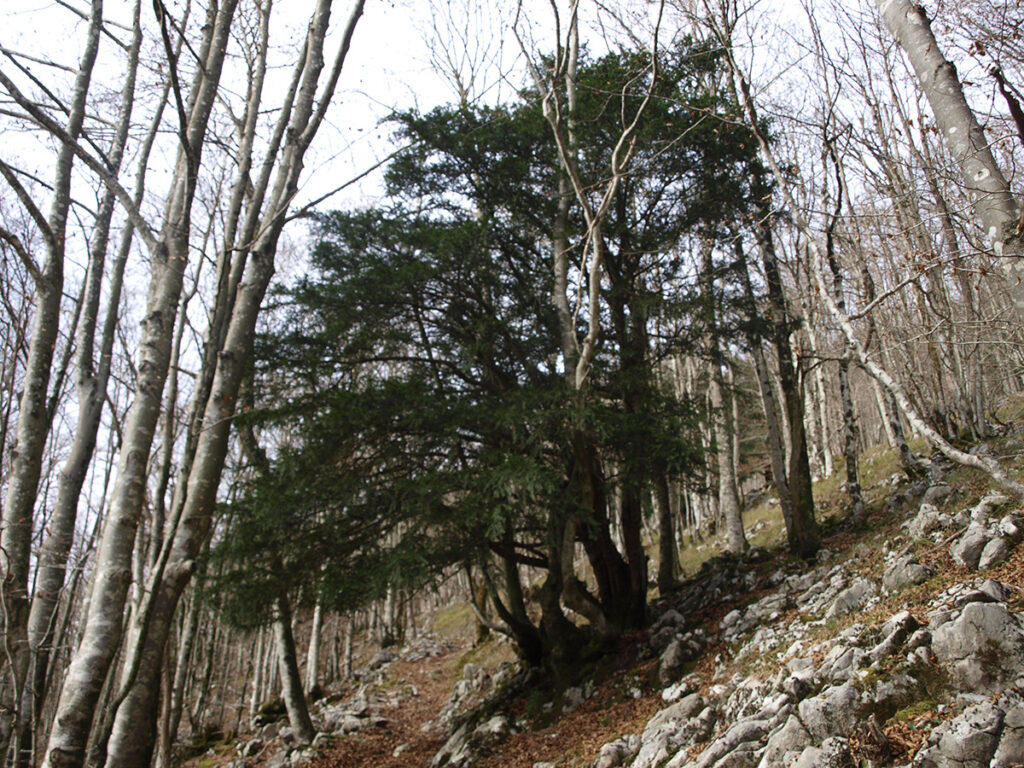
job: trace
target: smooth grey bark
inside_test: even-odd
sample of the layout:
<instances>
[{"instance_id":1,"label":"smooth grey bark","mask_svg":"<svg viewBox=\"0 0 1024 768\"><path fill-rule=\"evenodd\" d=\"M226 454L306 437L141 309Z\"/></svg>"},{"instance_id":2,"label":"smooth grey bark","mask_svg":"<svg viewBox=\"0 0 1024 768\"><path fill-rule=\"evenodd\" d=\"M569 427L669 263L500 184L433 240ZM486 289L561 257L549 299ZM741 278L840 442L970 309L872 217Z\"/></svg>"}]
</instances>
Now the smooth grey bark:
<instances>
[{"instance_id":1,"label":"smooth grey bark","mask_svg":"<svg viewBox=\"0 0 1024 768\"><path fill-rule=\"evenodd\" d=\"M22 742L28 740L33 724L37 724L44 697L58 602L63 584L76 521L79 501L94 452L110 376L114 338L119 317L121 290L133 233L130 223L125 226L111 273L106 312L99 338L99 355L95 354L105 258L116 199L112 190L106 189L103 194L92 237L81 323L78 329L76 358L78 415L72 446L59 478L57 498L37 557L38 569L28 622L28 639L31 655L29 681L22 701L21 722ZM133 14L134 26L125 79L121 94L121 109L116 131L107 155L112 171L116 173L121 165L131 123L139 52L142 38L140 19L141 3L137 0ZM141 151L135 201L142 203L146 164L159 122L158 118L152 124ZM20 764L30 755L22 748Z\"/></svg>"},{"instance_id":2,"label":"smooth grey bark","mask_svg":"<svg viewBox=\"0 0 1024 768\"><path fill-rule=\"evenodd\" d=\"M908 56L947 145L960 166L966 188L984 231L989 240L1007 278L1010 292L1019 314L1024 313L1024 247L1019 217L1020 209L999 166L996 162L984 133L966 99L954 65L944 56L932 31L930 20L922 6L909 0L876 0L879 11L887 27Z\"/></svg>"},{"instance_id":3,"label":"smooth grey bark","mask_svg":"<svg viewBox=\"0 0 1024 768\"><path fill-rule=\"evenodd\" d=\"M130 569L135 532L145 499L147 467L155 429L161 411L162 395L171 353L171 341L185 269L189 261L188 238L191 227L191 208L210 114L215 102L237 0L226 0L222 5L210 7L200 50L200 60L186 106L180 111L181 145L159 236L153 242L151 278L141 333L134 399L125 422L116 483L98 549L91 598L80 645L71 662L62 689L43 764L48 768L81 765L101 690L121 640L123 613L131 577Z\"/></svg>"},{"instance_id":4,"label":"smooth grey bark","mask_svg":"<svg viewBox=\"0 0 1024 768\"><path fill-rule=\"evenodd\" d=\"M59 334L67 228L71 204L71 182L75 155L71 144L62 144L58 150L49 216L44 216L7 164L0 162L0 172L36 222L46 247L45 261L40 269L14 234L2 229L4 239L18 251L34 281L36 293L35 311L19 406L15 440L10 453L10 468L6 478L7 491L0 520L0 575L4 638L3 650L9 662L0 681L0 756L5 756L15 730L30 662L28 627L30 610L29 587L34 511L52 414L47 402L51 368ZM103 6L101 0L92 0L85 47L75 79L64 132L75 141L79 139L86 115L89 90L100 44ZM0 82L18 103L22 95L5 74L0 72Z\"/></svg>"},{"instance_id":5,"label":"smooth grey bark","mask_svg":"<svg viewBox=\"0 0 1024 768\"><path fill-rule=\"evenodd\" d=\"M310 639L307 652L306 673L306 692L312 692L319 684L319 665L321 638L323 622L323 609L319 600L314 608L310 632Z\"/></svg>"},{"instance_id":6,"label":"smooth grey bark","mask_svg":"<svg viewBox=\"0 0 1024 768\"><path fill-rule=\"evenodd\" d=\"M161 768L169 768L172 763L171 749L184 711L186 685L201 613L198 596L194 594L190 600L179 639L170 692L167 717L160 734L157 765Z\"/></svg>"},{"instance_id":7,"label":"smooth grey bark","mask_svg":"<svg viewBox=\"0 0 1024 768\"><path fill-rule=\"evenodd\" d=\"M745 109L763 157L777 182L784 201L796 225L806 239L810 258L811 274L818 289L818 293L829 312L839 326L863 369L878 381L896 402L912 426L943 454L957 463L985 472L1002 488L1018 500L1024 501L1024 485L1014 479L1000 463L992 458L965 453L954 447L920 416L903 388L888 371L874 360L857 335L849 316L840 310L826 283L821 264L825 257L810 226L789 189L787 177L778 164L771 147L760 126L746 80L733 61L733 70L739 81Z\"/></svg>"},{"instance_id":8,"label":"smooth grey bark","mask_svg":"<svg viewBox=\"0 0 1024 768\"><path fill-rule=\"evenodd\" d=\"M274 600L274 612L273 627L278 654L279 668L282 684L282 693L291 726L299 743L309 743L314 739L315 731L307 707L297 661L297 655L291 625L291 616L287 600L280 597Z\"/></svg>"},{"instance_id":9,"label":"smooth grey bark","mask_svg":"<svg viewBox=\"0 0 1024 768\"><path fill-rule=\"evenodd\" d=\"M717 463L719 513L723 519L727 541L727 550L734 554L743 554L748 546L744 531L733 460L732 437L728 428L728 414L731 410L731 396L728 402L724 394L722 367L725 363L722 352L717 320L718 310L713 278L712 243L707 241L702 244L702 268L701 279L703 295L705 331L708 360L708 392Z\"/></svg>"},{"instance_id":10,"label":"smooth grey bark","mask_svg":"<svg viewBox=\"0 0 1024 768\"><path fill-rule=\"evenodd\" d=\"M812 407L809 419L812 426L818 430L818 450L823 477L830 477L834 469L832 451L831 429L829 423L828 408L829 398L826 392L824 370L824 366L819 364L814 368L814 387L817 399L816 408ZM806 331L812 356L820 359L817 335L812 326L814 321L809 321Z\"/></svg>"},{"instance_id":11,"label":"smooth grey bark","mask_svg":"<svg viewBox=\"0 0 1024 768\"><path fill-rule=\"evenodd\" d=\"M353 646L355 630L354 624L355 622L354 617L349 619L346 625L344 640L344 646L341 668L341 675L344 680L348 680L352 678L353 674Z\"/></svg>"},{"instance_id":12,"label":"smooth grey bark","mask_svg":"<svg viewBox=\"0 0 1024 768\"><path fill-rule=\"evenodd\" d=\"M107 768L130 768L148 762L152 749L161 662L177 604L194 571L197 556L209 533L241 382L251 353L257 318L274 268L276 250L302 172L304 156L323 121L365 3L359 0L354 5L332 66L318 101L317 88L324 65L323 48L329 21L331 0L319 0L310 23L303 59L296 64L297 95L293 107L287 102L276 129L277 140L284 139L275 182L264 208L258 204L272 176L277 154L273 145L264 162L238 246L246 267L237 287L222 344L217 355L208 400L196 409L202 416L190 471L174 495L182 500L173 506L165 547L149 579L148 600L130 630L129 657L133 660L121 682L127 696L117 711L108 749Z\"/></svg>"}]
</instances>

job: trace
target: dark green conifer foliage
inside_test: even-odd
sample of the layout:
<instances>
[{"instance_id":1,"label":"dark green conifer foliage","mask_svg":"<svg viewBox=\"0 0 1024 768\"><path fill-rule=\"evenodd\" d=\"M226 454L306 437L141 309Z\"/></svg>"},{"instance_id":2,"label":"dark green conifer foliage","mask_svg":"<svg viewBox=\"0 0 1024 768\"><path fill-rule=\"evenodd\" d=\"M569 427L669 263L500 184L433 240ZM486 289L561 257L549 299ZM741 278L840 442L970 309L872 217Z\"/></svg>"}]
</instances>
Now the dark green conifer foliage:
<instances>
[{"instance_id":1,"label":"dark green conifer foliage","mask_svg":"<svg viewBox=\"0 0 1024 768\"><path fill-rule=\"evenodd\" d=\"M254 383L258 428L279 441L267 468L235 502L221 552L237 566L223 578L235 605L249 605L274 588L343 608L379 593L395 577L414 583L445 564L469 564L482 574L494 611L529 663L579 661L588 630L567 621L560 606L565 521L570 515L583 521L575 536L586 552L597 587L584 596L606 619L605 641L643 625L647 586L644 550L620 553L611 540L612 518L637 542L655 477L684 477L702 461L693 438L701 407L662 391L655 371L666 356L700 336L694 285L685 282L679 244L700 227L717 231L749 195L744 181L755 145L730 117L727 98L715 88L717 60L687 40L667 58L653 106L638 133L636 164L620 190L604 227L607 249L604 334L584 392L570 392L565 380L552 292L551 245L558 190L557 161L548 126L529 92L516 104L490 107L460 106L394 115L397 134L412 145L387 168L389 202L378 209L322 214L309 274L279 294L274 324L262 340ZM579 142L587 179L602 172L619 129L622 94L643 93L644 54L612 54L580 67ZM576 244L585 235L579 216L571 223Z\"/></svg>"}]
</instances>

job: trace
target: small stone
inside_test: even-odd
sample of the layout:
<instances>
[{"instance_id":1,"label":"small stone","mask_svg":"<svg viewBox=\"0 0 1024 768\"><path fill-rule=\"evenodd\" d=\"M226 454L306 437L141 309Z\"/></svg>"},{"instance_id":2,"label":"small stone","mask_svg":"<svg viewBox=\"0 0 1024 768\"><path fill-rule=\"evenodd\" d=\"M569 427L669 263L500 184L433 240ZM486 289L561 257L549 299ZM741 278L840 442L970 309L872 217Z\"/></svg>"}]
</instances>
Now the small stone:
<instances>
[{"instance_id":1,"label":"small stone","mask_svg":"<svg viewBox=\"0 0 1024 768\"><path fill-rule=\"evenodd\" d=\"M1008 585L996 580L988 579L981 585L980 590L992 597L995 602L1008 602L1013 595L1013 589Z\"/></svg>"},{"instance_id":2,"label":"small stone","mask_svg":"<svg viewBox=\"0 0 1024 768\"><path fill-rule=\"evenodd\" d=\"M999 528L1000 534L1015 543L1020 543L1024 538L1024 517L1017 513L1012 513L1000 519Z\"/></svg>"},{"instance_id":3,"label":"small stone","mask_svg":"<svg viewBox=\"0 0 1024 768\"><path fill-rule=\"evenodd\" d=\"M602 746L598 757L592 768L617 768L625 763L639 751L641 743L640 737L634 734L629 734Z\"/></svg>"},{"instance_id":4,"label":"small stone","mask_svg":"<svg viewBox=\"0 0 1024 768\"><path fill-rule=\"evenodd\" d=\"M978 565L978 570L985 570L1005 562L1008 558L1012 548L1012 544L1009 539L1000 536L990 540L985 546L979 558Z\"/></svg>"},{"instance_id":5,"label":"small stone","mask_svg":"<svg viewBox=\"0 0 1024 768\"><path fill-rule=\"evenodd\" d=\"M923 502L934 505L942 502L951 495L952 489L948 483L941 482L930 486L925 492L923 496Z\"/></svg>"},{"instance_id":6,"label":"small stone","mask_svg":"<svg viewBox=\"0 0 1024 768\"><path fill-rule=\"evenodd\" d=\"M991 537L986 528L977 522L973 522L959 539L953 543L950 549L950 554L957 563L972 569L977 569L983 552Z\"/></svg>"}]
</instances>

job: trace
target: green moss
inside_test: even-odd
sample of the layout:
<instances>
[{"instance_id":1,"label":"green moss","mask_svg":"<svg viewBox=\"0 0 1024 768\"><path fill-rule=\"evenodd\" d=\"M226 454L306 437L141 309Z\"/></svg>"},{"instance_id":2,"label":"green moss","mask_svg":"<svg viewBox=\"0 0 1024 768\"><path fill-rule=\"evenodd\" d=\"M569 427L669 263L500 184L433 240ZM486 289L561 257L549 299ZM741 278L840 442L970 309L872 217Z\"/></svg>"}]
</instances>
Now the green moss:
<instances>
[{"instance_id":1,"label":"green moss","mask_svg":"<svg viewBox=\"0 0 1024 768\"><path fill-rule=\"evenodd\" d=\"M896 722L909 722L914 720L920 716L935 710L937 705L935 701L929 698L914 703L898 711L892 716L891 721Z\"/></svg>"}]
</instances>

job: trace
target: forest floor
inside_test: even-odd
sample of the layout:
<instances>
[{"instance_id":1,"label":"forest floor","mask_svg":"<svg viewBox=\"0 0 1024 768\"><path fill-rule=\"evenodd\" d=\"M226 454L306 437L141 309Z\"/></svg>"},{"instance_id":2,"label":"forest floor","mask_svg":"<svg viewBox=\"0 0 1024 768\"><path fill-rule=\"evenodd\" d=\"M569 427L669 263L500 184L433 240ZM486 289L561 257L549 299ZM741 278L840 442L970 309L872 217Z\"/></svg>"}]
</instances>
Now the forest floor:
<instances>
[{"instance_id":1,"label":"forest floor","mask_svg":"<svg viewBox=\"0 0 1024 768\"><path fill-rule=\"evenodd\" d=\"M413 662L399 661L393 664L388 671L388 684L396 686L413 686L417 694L401 698L394 707L380 713L387 719L387 726L366 729L337 740L324 749L317 759L307 764L311 768L425 768L442 743L444 734L431 725L451 693L453 684L452 673L456 660L465 652L464 647L442 655Z\"/></svg>"},{"instance_id":2,"label":"forest floor","mask_svg":"<svg viewBox=\"0 0 1024 768\"><path fill-rule=\"evenodd\" d=\"M562 768L590 768L602 745L628 733L640 733L654 714L665 706L658 681L658 657L650 654L647 632L625 638L619 651L600 662L587 682L589 690L582 703L574 703L547 683L513 701L505 714L523 730L515 732L478 760L480 768L531 768L537 763L550 763ZM433 620L433 636L444 650L440 655L396 660L382 668L374 686L386 704L372 709L387 723L328 740L314 760L303 765L312 768L427 768L445 738L437 720L469 663L491 674L512 657L510 645L492 637L481 646L472 647L473 622L471 613L460 603L440 610ZM837 478L841 472L815 486L815 495L825 534L823 543L830 561L855 563L855 573L878 582L885 567L883 551L887 543L906 542L901 524L916 502L893 506L892 499L898 499L898 465L894 453L881 449L866 453L862 460L862 474L870 511L868 524L858 531L844 531L845 499ZM933 567L937 574L926 584L884 598L869 613L856 612L818 631L832 634L860 620L874 625L896 610L910 610L925 616L933 594L972 577L970 571L952 562L946 541L918 553L921 561ZM784 532L776 501L768 499L744 512L750 541L771 551L771 557L747 567L766 573L779 569L795 575L815 566L789 557L783 549ZM707 681L747 675L751 660L729 666L729 653L715 640L691 669ZM992 487L988 479L971 470L955 469L947 477L954 490L946 504L952 510L972 504ZM1024 603L1024 548L1020 546L1006 563L984 574L1014 587L1017 593L1013 607L1019 611ZM703 613L704 624L713 634L725 614L763 597L761 591L726 595ZM695 579L703 562L721 553L719 536L691 542L682 554L686 574ZM894 744L906 742L905 755L912 754L928 734L896 722L886 732ZM1024 476L1024 451L994 443L1018 474ZM244 765L260 765L269 758L272 747ZM952 708L942 718L953 717Z\"/></svg>"}]
</instances>

